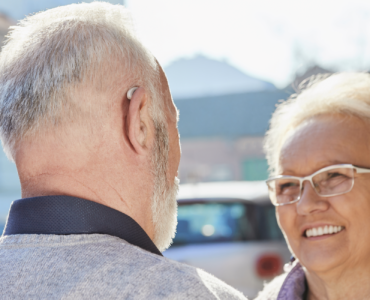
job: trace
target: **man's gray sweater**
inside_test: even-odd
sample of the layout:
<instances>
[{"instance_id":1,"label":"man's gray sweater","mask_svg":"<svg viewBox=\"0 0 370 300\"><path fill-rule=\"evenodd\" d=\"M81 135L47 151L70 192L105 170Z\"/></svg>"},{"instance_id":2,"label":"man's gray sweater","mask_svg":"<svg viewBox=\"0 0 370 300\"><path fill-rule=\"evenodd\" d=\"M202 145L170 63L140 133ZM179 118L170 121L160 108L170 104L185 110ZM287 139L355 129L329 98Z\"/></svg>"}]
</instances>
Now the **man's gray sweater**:
<instances>
[{"instance_id":1,"label":"man's gray sweater","mask_svg":"<svg viewBox=\"0 0 370 300\"><path fill-rule=\"evenodd\" d=\"M48 235L21 234L0 237L0 299L7 299L174 299L246 299L242 294L204 271L187 265L176 262L134 246L119 238L104 234Z\"/></svg>"}]
</instances>

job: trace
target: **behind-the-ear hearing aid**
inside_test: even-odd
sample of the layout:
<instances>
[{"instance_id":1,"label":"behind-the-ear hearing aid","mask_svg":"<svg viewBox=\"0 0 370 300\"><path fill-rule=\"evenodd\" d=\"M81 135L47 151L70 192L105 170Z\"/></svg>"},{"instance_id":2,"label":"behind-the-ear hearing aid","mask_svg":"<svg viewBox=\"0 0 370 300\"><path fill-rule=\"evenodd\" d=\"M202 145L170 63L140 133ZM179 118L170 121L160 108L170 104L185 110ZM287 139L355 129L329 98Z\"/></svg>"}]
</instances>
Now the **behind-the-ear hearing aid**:
<instances>
[{"instance_id":1,"label":"behind-the-ear hearing aid","mask_svg":"<svg viewBox=\"0 0 370 300\"><path fill-rule=\"evenodd\" d=\"M136 90L137 88L138 90L138 87L134 87L130 89L129 89L127 93L127 99L131 100L133 94Z\"/></svg>"}]
</instances>

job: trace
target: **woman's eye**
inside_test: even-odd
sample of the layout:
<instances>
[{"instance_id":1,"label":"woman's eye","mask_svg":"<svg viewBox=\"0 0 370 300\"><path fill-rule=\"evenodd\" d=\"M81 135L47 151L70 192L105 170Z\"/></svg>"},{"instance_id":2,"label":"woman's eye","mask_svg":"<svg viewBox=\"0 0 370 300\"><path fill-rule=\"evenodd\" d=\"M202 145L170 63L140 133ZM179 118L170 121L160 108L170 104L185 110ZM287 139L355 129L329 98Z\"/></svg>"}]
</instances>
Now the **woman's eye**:
<instances>
[{"instance_id":1,"label":"woman's eye","mask_svg":"<svg viewBox=\"0 0 370 300\"><path fill-rule=\"evenodd\" d=\"M335 177L344 176L343 174L336 172L332 172L334 173L328 173L328 179L335 178Z\"/></svg>"},{"instance_id":2,"label":"woman's eye","mask_svg":"<svg viewBox=\"0 0 370 300\"><path fill-rule=\"evenodd\" d=\"M295 187L298 185L292 182L288 182L288 183L281 184L280 187L280 191L285 191L283 190L287 189L291 187Z\"/></svg>"}]
</instances>

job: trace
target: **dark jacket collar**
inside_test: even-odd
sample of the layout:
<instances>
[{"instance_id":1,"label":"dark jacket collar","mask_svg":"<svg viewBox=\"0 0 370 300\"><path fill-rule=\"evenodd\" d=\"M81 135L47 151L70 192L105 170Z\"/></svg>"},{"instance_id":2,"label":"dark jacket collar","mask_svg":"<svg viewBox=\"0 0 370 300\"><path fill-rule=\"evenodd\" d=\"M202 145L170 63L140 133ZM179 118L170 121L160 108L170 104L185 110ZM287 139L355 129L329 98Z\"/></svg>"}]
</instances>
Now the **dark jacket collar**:
<instances>
[{"instance_id":1,"label":"dark jacket collar","mask_svg":"<svg viewBox=\"0 0 370 300\"><path fill-rule=\"evenodd\" d=\"M162 255L143 229L129 216L116 210L89 200L67 196L45 196L17 200L12 203L3 235L26 234L52 234L59 235L82 234L105 234L115 236L125 240L131 244L158 255Z\"/></svg>"}]
</instances>

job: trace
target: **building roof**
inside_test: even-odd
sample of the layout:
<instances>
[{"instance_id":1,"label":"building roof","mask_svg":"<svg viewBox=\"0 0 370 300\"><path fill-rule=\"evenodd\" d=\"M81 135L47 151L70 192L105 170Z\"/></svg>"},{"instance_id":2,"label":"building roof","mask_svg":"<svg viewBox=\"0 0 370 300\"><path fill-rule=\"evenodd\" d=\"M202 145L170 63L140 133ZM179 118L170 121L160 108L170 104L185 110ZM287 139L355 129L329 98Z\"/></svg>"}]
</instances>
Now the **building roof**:
<instances>
[{"instance_id":1,"label":"building roof","mask_svg":"<svg viewBox=\"0 0 370 300\"><path fill-rule=\"evenodd\" d=\"M235 138L243 136L259 136L264 135L269 125L269 121L277 103L281 99L286 99L290 96L286 91L278 90L272 91L265 91L249 93L233 94L188 99L184 100L175 100L175 103L180 112L179 131L182 138L217 137Z\"/></svg>"},{"instance_id":2,"label":"building roof","mask_svg":"<svg viewBox=\"0 0 370 300\"><path fill-rule=\"evenodd\" d=\"M172 95L176 98L180 98L201 97L234 93L253 92L267 90L272 90L276 89L274 85L268 82L249 76L240 70L226 62L212 59L201 55L190 58L180 58L164 68L170 85Z\"/></svg>"}]
</instances>

